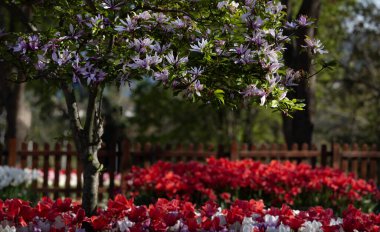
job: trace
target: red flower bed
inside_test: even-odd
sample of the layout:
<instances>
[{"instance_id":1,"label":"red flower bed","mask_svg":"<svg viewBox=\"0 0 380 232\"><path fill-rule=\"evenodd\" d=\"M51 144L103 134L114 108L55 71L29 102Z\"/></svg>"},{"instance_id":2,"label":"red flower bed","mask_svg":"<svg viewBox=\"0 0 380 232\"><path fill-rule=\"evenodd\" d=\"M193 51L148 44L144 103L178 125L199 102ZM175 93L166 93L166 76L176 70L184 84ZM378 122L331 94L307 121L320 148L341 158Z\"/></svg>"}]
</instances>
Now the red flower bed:
<instances>
[{"instance_id":1,"label":"red flower bed","mask_svg":"<svg viewBox=\"0 0 380 232\"><path fill-rule=\"evenodd\" d=\"M298 231L325 231L329 232L342 231L352 232L361 231L378 232L380 228L380 215L364 213L352 206L345 210L342 218L334 217L333 210L320 207L313 207L303 211L293 210L288 206L284 205L280 208L265 208L263 201L248 200L250 201L238 200L232 203L228 209L221 209L215 202L207 202L199 207L190 202L175 200L158 199L157 203L146 206L136 206L132 200L127 200L123 195L118 195L114 200L110 200L106 209L99 209L97 215L87 218L80 206L68 199L53 201L44 197L34 208L27 202L17 199L12 199L0 202L0 231L49 231L85 231L81 227L84 222L88 223L97 231L127 231L131 232L156 231L176 231L180 232L191 231L279 231L283 232Z\"/></svg>"},{"instance_id":2,"label":"red flower bed","mask_svg":"<svg viewBox=\"0 0 380 232\"><path fill-rule=\"evenodd\" d=\"M350 204L360 207L365 211L371 211L380 197L380 192L373 183L360 179L356 179L351 175L347 175L340 171L329 168L317 168L313 169L310 165L273 161L267 164L250 160L233 161L211 158L205 163L196 162L180 163L159 162L148 168L133 167L126 179L128 193L139 201L148 203L160 197L181 199L199 203L209 200L219 200L225 203L238 199L263 199L271 205L280 206L284 203L300 208L321 205L332 208L338 211L342 211L342 205L346 206Z\"/></svg>"}]
</instances>

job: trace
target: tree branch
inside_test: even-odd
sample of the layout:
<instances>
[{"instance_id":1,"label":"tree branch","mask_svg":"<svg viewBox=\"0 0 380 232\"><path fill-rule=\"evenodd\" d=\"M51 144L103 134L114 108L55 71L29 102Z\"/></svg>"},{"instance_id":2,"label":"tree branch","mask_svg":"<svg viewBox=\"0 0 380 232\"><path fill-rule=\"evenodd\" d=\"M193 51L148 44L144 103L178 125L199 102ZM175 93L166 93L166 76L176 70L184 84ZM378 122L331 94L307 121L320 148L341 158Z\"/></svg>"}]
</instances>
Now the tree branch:
<instances>
[{"instance_id":1,"label":"tree branch","mask_svg":"<svg viewBox=\"0 0 380 232\"><path fill-rule=\"evenodd\" d=\"M87 107L86 114L86 118L84 128L84 133L87 138L88 136L88 140L89 142L93 140L92 137L94 131L96 112L97 111L96 106L96 102L98 95L98 87L94 87L96 88L89 88L88 104Z\"/></svg>"},{"instance_id":2,"label":"tree branch","mask_svg":"<svg viewBox=\"0 0 380 232\"><path fill-rule=\"evenodd\" d=\"M78 109L77 103L73 89L70 89L68 85L65 81L61 81L60 86L63 91L65 97L68 113L68 114L72 128L74 131L74 136L77 137L83 129L82 127ZM74 139L78 139L80 138L76 138Z\"/></svg>"},{"instance_id":3,"label":"tree branch","mask_svg":"<svg viewBox=\"0 0 380 232\"><path fill-rule=\"evenodd\" d=\"M180 13L187 16L193 20L197 22L201 22L203 20L198 19L192 15L185 11L181 10L173 9L169 9L154 7L145 6L143 7L136 7L132 10L134 11L141 10L150 10L154 12L159 12L166 13L170 12L171 13Z\"/></svg>"}]
</instances>

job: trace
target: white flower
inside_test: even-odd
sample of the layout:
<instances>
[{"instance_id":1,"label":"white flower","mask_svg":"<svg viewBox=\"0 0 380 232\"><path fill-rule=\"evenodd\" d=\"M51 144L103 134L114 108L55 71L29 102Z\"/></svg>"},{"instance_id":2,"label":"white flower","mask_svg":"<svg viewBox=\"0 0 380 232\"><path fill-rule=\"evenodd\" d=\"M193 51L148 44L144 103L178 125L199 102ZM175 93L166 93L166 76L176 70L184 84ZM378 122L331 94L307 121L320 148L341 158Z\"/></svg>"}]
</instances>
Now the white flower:
<instances>
[{"instance_id":1,"label":"white flower","mask_svg":"<svg viewBox=\"0 0 380 232\"><path fill-rule=\"evenodd\" d=\"M22 169L5 166L0 166L0 177L1 175L0 182L0 190L9 187L13 186L14 187L25 184L29 184L32 180L37 179L37 174L35 174L37 172L32 171L34 174L32 175L26 171Z\"/></svg>"},{"instance_id":2,"label":"white flower","mask_svg":"<svg viewBox=\"0 0 380 232\"><path fill-rule=\"evenodd\" d=\"M330 221L330 225L329 223L330 226L339 225L343 224L343 222L342 218L338 218L336 219L332 218Z\"/></svg>"},{"instance_id":3,"label":"white flower","mask_svg":"<svg viewBox=\"0 0 380 232\"><path fill-rule=\"evenodd\" d=\"M167 69L165 69L161 72L155 72L153 75L155 80L158 80L163 82L166 83L169 77L169 73Z\"/></svg>"},{"instance_id":4,"label":"white flower","mask_svg":"<svg viewBox=\"0 0 380 232\"><path fill-rule=\"evenodd\" d=\"M269 215L265 215L264 218L265 223L268 225L272 226L276 226L278 222L279 217L277 216Z\"/></svg>"},{"instance_id":5,"label":"white flower","mask_svg":"<svg viewBox=\"0 0 380 232\"><path fill-rule=\"evenodd\" d=\"M176 20L172 22L172 25L173 27L178 29L186 27L186 22L181 19L177 18Z\"/></svg>"},{"instance_id":6,"label":"white flower","mask_svg":"<svg viewBox=\"0 0 380 232\"><path fill-rule=\"evenodd\" d=\"M16 232L16 230L15 226L10 227L9 225L8 225L4 227L3 228L1 224L0 227L0 232Z\"/></svg>"},{"instance_id":7,"label":"white flower","mask_svg":"<svg viewBox=\"0 0 380 232\"><path fill-rule=\"evenodd\" d=\"M223 8L223 7L228 5L228 1L220 1L222 2L218 2L217 7L219 9Z\"/></svg>"},{"instance_id":8,"label":"white flower","mask_svg":"<svg viewBox=\"0 0 380 232\"><path fill-rule=\"evenodd\" d=\"M254 228L254 224L257 222L253 220L253 219L249 217L245 217L242 222L242 224L240 230L242 232L252 232Z\"/></svg>"},{"instance_id":9,"label":"white flower","mask_svg":"<svg viewBox=\"0 0 380 232\"><path fill-rule=\"evenodd\" d=\"M207 38L206 41L203 37L201 41L200 39L197 43L197 44L190 45L191 47L190 51L198 52L202 53L203 52L205 47L206 47L208 43Z\"/></svg>"},{"instance_id":10,"label":"white flower","mask_svg":"<svg viewBox=\"0 0 380 232\"><path fill-rule=\"evenodd\" d=\"M193 77L197 77L199 76L204 72L204 68L200 67L192 67L191 70L188 71L189 74L193 75Z\"/></svg>"},{"instance_id":11,"label":"white flower","mask_svg":"<svg viewBox=\"0 0 380 232\"><path fill-rule=\"evenodd\" d=\"M291 228L288 226L281 223L279 227L278 228L278 232L291 232Z\"/></svg>"},{"instance_id":12,"label":"white flower","mask_svg":"<svg viewBox=\"0 0 380 232\"><path fill-rule=\"evenodd\" d=\"M140 19L144 20L148 20L152 17L148 11L145 11L137 15L137 18Z\"/></svg>"},{"instance_id":13,"label":"white flower","mask_svg":"<svg viewBox=\"0 0 380 232\"><path fill-rule=\"evenodd\" d=\"M126 217L125 216L124 220L118 221L117 222L118 227L121 232L128 231L130 230L128 229L134 225L134 222L131 221Z\"/></svg>"},{"instance_id":14,"label":"white flower","mask_svg":"<svg viewBox=\"0 0 380 232\"><path fill-rule=\"evenodd\" d=\"M178 54L175 58L173 52L174 51L169 51L171 52L167 55L165 57L169 64L171 64L177 66L183 63L187 63L188 61L188 57L185 57L179 58Z\"/></svg>"},{"instance_id":15,"label":"white flower","mask_svg":"<svg viewBox=\"0 0 380 232\"><path fill-rule=\"evenodd\" d=\"M116 31L121 32L125 31L130 32L140 28L140 27L137 26L137 21L134 19L130 18L129 14L126 19L127 20L121 20L120 18L121 25L116 26L115 29Z\"/></svg>"},{"instance_id":16,"label":"white flower","mask_svg":"<svg viewBox=\"0 0 380 232\"><path fill-rule=\"evenodd\" d=\"M226 225L227 223L225 216L222 212L222 211L221 207L218 207L218 211L212 216L212 221L215 217L219 218L219 225L222 226Z\"/></svg>"},{"instance_id":17,"label":"white flower","mask_svg":"<svg viewBox=\"0 0 380 232\"><path fill-rule=\"evenodd\" d=\"M62 51L53 52L52 55L52 60L56 62L59 66L63 66L62 65L67 63L72 57L72 55L70 51L66 49Z\"/></svg>"},{"instance_id":18,"label":"white flower","mask_svg":"<svg viewBox=\"0 0 380 232\"><path fill-rule=\"evenodd\" d=\"M320 222L313 220L312 222L308 221L304 222L299 230L299 232L323 232L322 227L321 229L322 225Z\"/></svg>"}]
</instances>

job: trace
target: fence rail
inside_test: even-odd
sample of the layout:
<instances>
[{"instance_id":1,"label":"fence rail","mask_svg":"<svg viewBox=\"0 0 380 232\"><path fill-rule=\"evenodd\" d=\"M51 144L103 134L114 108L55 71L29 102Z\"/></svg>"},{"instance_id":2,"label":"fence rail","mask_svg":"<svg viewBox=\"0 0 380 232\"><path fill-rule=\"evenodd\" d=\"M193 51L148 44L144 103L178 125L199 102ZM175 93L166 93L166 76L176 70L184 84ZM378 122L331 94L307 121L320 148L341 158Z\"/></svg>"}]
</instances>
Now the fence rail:
<instances>
[{"instance_id":1,"label":"fence rail","mask_svg":"<svg viewBox=\"0 0 380 232\"><path fill-rule=\"evenodd\" d=\"M204 160L210 157L226 157L235 160L248 158L268 162L273 159L282 160L288 160L298 163L303 162L308 163L314 167L327 166L338 168L346 172L353 172L355 176L365 179L372 179L378 184L380 180L380 151L374 146L362 145L360 148L357 144L349 145L332 144L330 151L325 144L318 150L315 145L309 146L305 144L299 146L294 144L290 149L285 145L263 145L259 146L243 144L232 142L226 151L222 145L217 146L200 144L196 145L190 144L186 146L181 144L174 146L148 143L144 144L132 143L126 140L118 144L110 145L106 148L102 148L98 153L99 159L104 165L105 169L99 177L99 198L101 199L106 195L111 198L118 187L122 185L122 175L133 165L148 166L159 160L164 160L174 162L196 160ZM82 166L77 153L70 144L64 145L57 143L52 149L48 143L41 146L35 143L29 144L23 143L20 150L16 149L16 140L11 138L8 142L7 152L0 151L4 156L0 157L0 165L5 164L27 168L39 169L42 174L41 180L32 182L33 190L55 198L59 196L80 197L82 186ZM116 181L116 177L121 178Z\"/></svg>"}]
</instances>

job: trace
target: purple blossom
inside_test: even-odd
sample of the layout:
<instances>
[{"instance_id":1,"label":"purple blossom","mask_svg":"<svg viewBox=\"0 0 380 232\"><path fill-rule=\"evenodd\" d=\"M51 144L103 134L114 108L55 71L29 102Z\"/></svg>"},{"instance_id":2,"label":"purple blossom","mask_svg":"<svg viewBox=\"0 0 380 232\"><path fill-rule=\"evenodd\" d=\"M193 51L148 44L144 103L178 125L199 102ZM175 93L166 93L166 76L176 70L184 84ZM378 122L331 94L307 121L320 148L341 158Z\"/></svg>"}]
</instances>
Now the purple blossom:
<instances>
[{"instance_id":1,"label":"purple blossom","mask_svg":"<svg viewBox=\"0 0 380 232\"><path fill-rule=\"evenodd\" d=\"M270 73L274 73L278 71L283 65L282 64L278 62L273 62L275 63L271 63L267 66L267 70L268 69Z\"/></svg>"},{"instance_id":2,"label":"purple blossom","mask_svg":"<svg viewBox=\"0 0 380 232\"><path fill-rule=\"evenodd\" d=\"M171 52L167 55L165 57L168 63L177 67L181 64L189 62L188 61L188 56L179 58L178 54L175 58L173 51L169 51Z\"/></svg>"},{"instance_id":3,"label":"purple blossom","mask_svg":"<svg viewBox=\"0 0 380 232\"><path fill-rule=\"evenodd\" d=\"M39 42L39 37L37 35L33 35L28 37L29 41L28 46L29 44L29 49L33 51L38 50L40 41Z\"/></svg>"},{"instance_id":4,"label":"purple blossom","mask_svg":"<svg viewBox=\"0 0 380 232\"><path fill-rule=\"evenodd\" d=\"M286 22L285 27L286 28L292 30L294 30L298 28L298 24L294 22Z\"/></svg>"},{"instance_id":5,"label":"purple blossom","mask_svg":"<svg viewBox=\"0 0 380 232\"><path fill-rule=\"evenodd\" d=\"M129 47L132 48L134 48L137 52L141 53L145 53L147 52L147 48L150 47L153 42L154 41L149 38L146 38L142 39L134 39L134 41L129 43Z\"/></svg>"},{"instance_id":6,"label":"purple blossom","mask_svg":"<svg viewBox=\"0 0 380 232\"><path fill-rule=\"evenodd\" d=\"M102 29L104 29L104 22L105 20L103 16L99 14L97 16L91 17L87 23L86 24L89 28L93 28L96 27Z\"/></svg>"},{"instance_id":7,"label":"purple blossom","mask_svg":"<svg viewBox=\"0 0 380 232\"><path fill-rule=\"evenodd\" d=\"M172 21L171 25L175 28L179 29L181 28L185 28L186 26L186 22L181 19L177 18L176 20Z\"/></svg>"},{"instance_id":8,"label":"purple blossom","mask_svg":"<svg viewBox=\"0 0 380 232\"><path fill-rule=\"evenodd\" d=\"M248 50L248 46L245 46L242 44L241 43L239 47L236 47L232 49L230 49L230 51L236 53L238 55L242 55L248 52L249 54L250 50L249 48Z\"/></svg>"},{"instance_id":9,"label":"purple blossom","mask_svg":"<svg viewBox=\"0 0 380 232\"><path fill-rule=\"evenodd\" d=\"M279 97L279 99L280 101L284 99L287 95L287 91L284 91Z\"/></svg>"},{"instance_id":10,"label":"purple blossom","mask_svg":"<svg viewBox=\"0 0 380 232\"><path fill-rule=\"evenodd\" d=\"M154 21L161 24L165 23L169 21L169 19L166 15L161 12L159 13L153 13L152 15L154 19Z\"/></svg>"},{"instance_id":11,"label":"purple blossom","mask_svg":"<svg viewBox=\"0 0 380 232\"><path fill-rule=\"evenodd\" d=\"M262 51L263 55L270 61L268 62L278 63L278 52L275 50L271 48L273 47L269 45L265 47Z\"/></svg>"},{"instance_id":12,"label":"purple blossom","mask_svg":"<svg viewBox=\"0 0 380 232\"><path fill-rule=\"evenodd\" d=\"M264 105L266 100L266 92L262 89L256 88L258 87L254 84L252 84L248 86L247 87L243 92L240 93L244 96L242 97L248 98L246 97L260 96L260 101L261 101L260 105Z\"/></svg>"},{"instance_id":13,"label":"purple blossom","mask_svg":"<svg viewBox=\"0 0 380 232\"><path fill-rule=\"evenodd\" d=\"M148 20L152 17L150 13L147 11L142 11L144 12L140 13L136 16L134 16L138 19L144 20Z\"/></svg>"},{"instance_id":14,"label":"purple blossom","mask_svg":"<svg viewBox=\"0 0 380 232\"><path fill-rule=\"evenodd\" d=\"M297 80L301 77L301 73L299 71L295 71L292 69L287 69L285 77L283 81L283 83L284 85L289 87L292 86L296 86L299 85L293 82Z\"/></svg>"},{"instance_id":15,"label":"purple blossom","mask_svg":"<svg viewBox=\"0 0 380 232\"><path fill-rule=\"evenodd\" d=\"M264 23L264 22L260 17L256 17L256 19L254 20L248 20L247 24L248 24L249 27L255 30L257 30L261 28Z\"/></svg>"},{"instance_id":16,"label":"purple blossom","mask_svg":"<svg viewBox=\"0 0 380 232\"><path fill-rule=\"evenodd\" d=\"M59 45L57 43L60 41L57 39L53 39L49 41L42 47L42 51L43 49L44 53L47 53L48 50L56 51L59 47Z\"/></svg>"},{"instance_id":17,"label":"purple blossom","mask_svg":"<svg viewBox=\"0 0 380 232\"><path fill-rule=\"evenodd\" d=\"M295 22L297 22L299 26L304 27L314 24L312 22L308 21L308 20L307 16L303 15L301 15L297 21Z\"/></svg>"},{"instance_id":18,"label":"purple blossom","mask_svg":"<svg viewBox=\"0 0 380 232\"><path fill-rule=\"evenodd\" d=\"M147 54L146 55L145 59L139 59L141 58L137 56L131 59L134 61L134 63L127 64L127 66L133 69L143 68L147 70L150 70L150 67L162 62L162 58L160 57L155 53L155 55L151 56Z\"/></svg>"},{"instance_id":19,"label":"purple blossom","mask_svg":"<svg viewBox=\"0 0 380 232\"><path fill-rule=\"evenodd\" d=\"M74 61L72 62L73 72L73 83L78 83L80 82L79 78L79 74L83 71L82 70L80 66L80 58L78 54L76 54L75 57Z\"/></svg>"},{"instance_id":20,"label":"purple blossom","mask_svg":"<svg viewBox=\"0 0 380 232\"><path fill-rule=\"evenodd\" d=\"M198 40L197 44L190 45L191 49L189 50L192 51L202 53L204 52L204 50L206 47L208 43L208 40L203 38L201 39L203 40Z\"/></svg>"},{"instance_id":21,"label":"purple blossom","mask_svg":"<svg viewBox=\"0 0 380 232\"><path fill-rule=\"evenodd\" d=\"M130 18L130 16L127 16L126 20L119 19L122 25L120 25L116 26L115 29L116 31L121 32L125 31L127 32L131 32L140 28L140 27L137 26L137 21L134 19Z\"/></svg>"},{"instance_id":22,"label":"purple blossom","mask_svg":"<svg viewBox=\"0 0 380 232\"><path fill-rule=\"evenodd\" d=\"M160 45L156 40L155 44L150 46L151 49L156 52L160 54L164 53L167 49L169 49L171 45L170 43L164 45Z\"/></svg>"},{"instance_id":23,"label":"purple blossom","mask_svg":"<svg viewBox=\"0 0 380 232\"><path fill-rule=\"evenodd\" d=\"M16 44L13 48L13 51L16 52L22 52L20 53L25 54L28 48L28 45L26 41L22 38L18 38L18 40Z\"/></svg>"},{"instance_id":24,"label":"purple blossom","mask_svg":"<svg viewBox=\"0 0 380 232\"><path fill-rule=\"evenodd\" d=\"M257 31L252 33L252 36L248 36L248 35L245 36L246 40L247 41L252 43L260 47L261 46L267 43L267 42L263 36L263 33Z\"/></svg>"},{"instance_id":25,"label":"purple blossom","mask_svg":"<svg viewBox=\"0 0 380 232\"><path fill-rule=\"evenodd\" d=\"M251 51L249 48L245 53L241 55L234 59L234 62L238 64L244 64L242 65L251 64L256 60L254 60L254 56L255 52L251 52Z\"/></svg>"},{"instance_id":26,"label":"purple blossom","mask_svg":"<svg viewBox=\"0 0 380 232\"><path fill-rule=\"evenodd\" d=\"M46 58L42 55L37 55L38 59L36 65L35 63L35 68L38 70L44 70L46 67L47 62Z\"/></svg>"},{"instance_id":27,"label":"purple blossom","mask_svg":"<svg viewBox=\"0 0 380 232\"><path fill-rule=\"evenodd\" d=\"M196 95L201 96L201 93L199 93L203 90L204 86L199 82L201 81L197 80L194 82L194 88Z\"/></svg>"},{"instance_id":28,"label":"purple blossom","mask_svg":"<svg viewBox=\"0 0 380 232\"><path fill-rule=\"evenodd\" d=\"M73 25L71 23L69 26L69 33L70 31L69 37L74 39L76 40L80 38L83 34L83 31L80 31L76 32Z\"/></svg>"},{"instance_id":29,"label":"purple blossom","mask_svg":"<svg viewBox=\"0 0 380 232\"><path fill-rule=\"evenodd\" d=\"M245 6L246 6L251 9L253 9L254 8L256 4L256 0L245 0Z\"/></svg>"},{"instance_id":30,"label":"purple blossom","mask_svg":"<svg viewBox=\"0 0 380 232\"><path fill-rule=\"evenodd\" d=\"M228 5L228 1L220 1L222 2L218 2L217 7L218 9L222 9L224 7Z\"/></svg>"},{"instance_id":31,"label":"purple blossom","mask_svg":"<svg viewBox=\"0 0 380 232\"><path fill-rule=\"evenodd\" d=\"M117 0L103 0L103 3L102 1L101 5L104 9L115 10L120 10L122 5L123 5L123 3Z\"/></svg>"},{"instance_id":32,"label":"purple blossom","mask_svg":"<svg viewBox=\"0 0 380 232\"><path fill-rule=\"evenodd\" d=\"M308 48L311 50L312 54L323 54L328 53L325 49L324 51L324 47L320 40L311 38L310 37L306 37L305 40L305 44L307 45L301 45L301 47Z\"/></svg>"},{"instance_id":33,"label":"purple blossom","mask_svg":"<svg viewBox=\"0 0 380 232\"><path fill-rule=\"evenodd\" d=\"M192 67L191 69L187 71L187 72L193 76L193 78L197 78L199 76L204 72L204 68L200 67Z\"/></svg>"},{"instance_id":34,"label":"purple blossom","mask_svg":"<svg viewBox=\"0 0 380 232\"><path fill-rule=\"evenodd\" d=\"M83 68L81 68L81 73L86 80L87 78L87 85L99 83L105 79L105 77L107 74L102 70L94 67L94 65L88 62L87 62Z\"/></svg>"},{"instance_id":35,"label":"purple blossom","mask_svg":"<svg viewBox=\"0 0 380 232\"><path fill-rule=\"evenodd\" d=\"M153 75L155 80L158 80L164 82L162 83L167 83L169 76L169 71L166 69L165 69L161 72L155 72Z\"/></svg>"},{"instance_id":36,"label":"purple blossom","mask_svg":"<svg viewBox=\"0 0 380 232\"><path fill-rule=\"evenodd\" d=\"M53 51L52 54L52 60L56 62L59 66L61 66L67 63L72 57L72 55L70 51L66 49L62 51Z\"/></svg>"},{"instance_id":37,"label":"purple blossom","mask_svg":"<svg viewBox=\"0 0 380 232\"><path fill-rule=\"evenodd\" d=\"M269 1L268 3L267 1L266 11L273 14L277 14L283 10L284 8L284 6L279 2L275 4L274 1Z\"/></svg>"},{"instance_id":38,"label":"purple blossom","mask_svg":"<svg viewBox=\"0 0 380 232\"><path fill-rule=\"evenodd\" d=\"M266 92L271 92L274 88L280 81L281 80L281 76L277 75L266 75L266 77L265 77L269 84L269 90Z\"/></svg>"}]
</instances>

